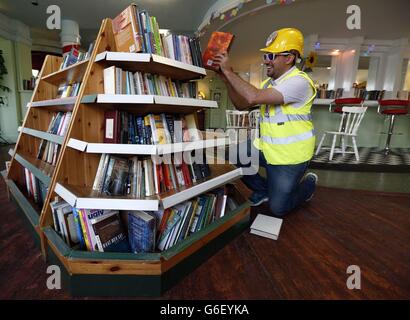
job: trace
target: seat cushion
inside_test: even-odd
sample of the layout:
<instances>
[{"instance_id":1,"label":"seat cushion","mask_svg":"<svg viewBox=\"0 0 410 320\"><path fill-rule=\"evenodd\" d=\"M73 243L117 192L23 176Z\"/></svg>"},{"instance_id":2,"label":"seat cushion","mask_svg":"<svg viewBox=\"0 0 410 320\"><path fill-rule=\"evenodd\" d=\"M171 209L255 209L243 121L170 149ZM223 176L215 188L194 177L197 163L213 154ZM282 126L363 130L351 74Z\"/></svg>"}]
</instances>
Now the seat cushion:
<instances>
[{"instance_id":1,"label":"seat cushion","mask_svg":"<svg viewBox=\"0 0 410 320\"><path fill-rule=\"evenodd\" d=\"M382 110L381 112L382 114L391 115L405 115L409 112L408 111L407 109L385 109L387 110Z\"/></svg>"},{"instance_id":2,"label":"seat cushion","mask_svg":"<svg viewBox=\"0 0 410 320\"><path fill-rule=\"evenodd\" d=\"M339 105L358 105L362 104L363 100L364 99L358 98L337 98L339 99L335 99L334 104Z\"/></svg>"},{"instance_id":3,"label":"seat cushion","mask_svg":"<svg viewBox=\"0 0 410 320\"><path fill-rule=\"evenodd\" d=\"M402 106L406 107L410 106L410 100L402 100L394 99L392 100L380 100L379 102L380 106Z\"/></svg>"}]
</instances>

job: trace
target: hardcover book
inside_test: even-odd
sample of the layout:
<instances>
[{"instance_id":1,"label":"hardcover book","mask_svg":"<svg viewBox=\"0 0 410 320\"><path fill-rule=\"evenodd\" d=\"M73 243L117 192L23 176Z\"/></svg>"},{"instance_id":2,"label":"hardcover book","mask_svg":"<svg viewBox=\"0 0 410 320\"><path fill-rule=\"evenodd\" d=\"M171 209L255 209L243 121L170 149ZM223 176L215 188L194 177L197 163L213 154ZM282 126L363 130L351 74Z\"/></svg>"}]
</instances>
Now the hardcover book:
<instances>
[{"instance_id":1,"label":"hardcover book","mask_svg":"<svg viewBox=\"0 0 410 320\"><path fill-rule=\"evenodd\" d=\"M278 218L273 217L261 214L258 214L256 218L252 224L250 233L261 236L276 240L278 239L279 234L283 220Z\"/></svg>"},{"instance_id":2,"label":"hardcover book","mask_svg":"<svg viewBox=\"0 0 410 320\"><path fill-rule=\"evenodd\" d=\"M123 11L112 20L112 23L115 41L117 47L117 51L124 52L143 52L142 43L142 36L140 31L138 22L136 14L136 5L130 5Z\"/></svg>"},{"instance_id":3,"label":"hardcover book","mask_svg":"<svg viewBox=\"0 0 410 320\"><path fill-rule=\"evenodd\" d=\"M135 253L148 252L153 252L155 249L156 223L156 218L147 213L142 211L129 211L128 214L128 229L129 243L131 248L131 252Z\"/></svg>"},{"instance_id":4,"label":"hardcover book","mask_svg":"<svg viewBox=\"0 0 410 320\"><path fill-rule=\"evenodd\" d=\"M103 249L104 252L129 252L129 246L127 238L118 212L114 213L106 218L99 221L94 224L93 227L95 235L97 241Z\"/></svg>"},{"instance_id":5,"label":"hardcover book","mask_svg":"<svg viewBox=\"0 0 410 320\"><path fill-rule=\"evenodd\" d=\"M120 118L119 111L117 110L107 110L109 111L105 111L104 115L105 121L104 139L104 143L119 143L120 141Z\"/></svg>"},{"instance_id":6,"label":"hardcover book","mask_svg":"<svg viewBox=\"0 0 410 320\"><path fill-rule=\"evenodd\" d=\"M213 57L217 54L224 52L228 52L234 38L233 34L225 32L212 32L210 39L206 48L203 55L203 66L208 69L217 70L214 64Z\"/></svg>"}]
</instances>

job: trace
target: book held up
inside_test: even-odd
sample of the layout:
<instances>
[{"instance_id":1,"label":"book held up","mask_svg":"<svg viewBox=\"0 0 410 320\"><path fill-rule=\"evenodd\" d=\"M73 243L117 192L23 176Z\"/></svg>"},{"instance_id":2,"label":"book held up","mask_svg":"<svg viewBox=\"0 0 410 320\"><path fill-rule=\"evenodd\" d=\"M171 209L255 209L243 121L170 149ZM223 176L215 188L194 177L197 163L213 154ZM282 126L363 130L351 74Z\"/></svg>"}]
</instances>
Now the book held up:
<instances>
[{"instance_id":1,"label":"book held up","mask_svg":"<svg viewBox=\"0 0 410 320\"><path fill-rule=\"evenodd\" d=\"M216 55L224 52L228 52L231 46L234 36L233 34L225 32L213 32L210 38L206 48L203 55L203 63L204 67L211 70L216 71L216 67L213 59Z\"/></svg>"}]
</instances>

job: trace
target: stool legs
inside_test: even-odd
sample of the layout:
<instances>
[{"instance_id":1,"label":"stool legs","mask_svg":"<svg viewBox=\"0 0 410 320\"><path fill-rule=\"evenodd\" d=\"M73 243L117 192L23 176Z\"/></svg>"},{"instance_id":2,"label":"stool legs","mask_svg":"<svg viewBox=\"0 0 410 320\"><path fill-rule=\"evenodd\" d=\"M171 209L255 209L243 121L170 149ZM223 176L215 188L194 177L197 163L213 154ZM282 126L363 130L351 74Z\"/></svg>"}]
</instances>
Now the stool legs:
<instances>
[{"instance_id":1,"label":"stool legs","mask_svg":"<svg viewBox=\"0 0 410 320\"><path fill-rule=\"evenodd\" d=\"M390 117L389 128L386 143L384 153L386 155L388 155L390 151L390 145L391 137L393 133L394 124L395 120L395 115L391 115Z\"/></svg>"}]
</instances>

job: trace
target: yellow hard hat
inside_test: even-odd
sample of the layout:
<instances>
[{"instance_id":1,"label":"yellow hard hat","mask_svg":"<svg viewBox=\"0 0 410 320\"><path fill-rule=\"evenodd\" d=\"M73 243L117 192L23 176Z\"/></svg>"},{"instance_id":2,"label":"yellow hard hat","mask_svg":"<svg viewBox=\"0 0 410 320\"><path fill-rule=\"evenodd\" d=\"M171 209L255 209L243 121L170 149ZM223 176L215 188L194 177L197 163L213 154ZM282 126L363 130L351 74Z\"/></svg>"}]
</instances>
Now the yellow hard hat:
<instances>
[{"instance_id":1,"label":"yellow hard hat","mask_svg":"<svg viewBox=\"0 0 410 320\"><path fill-rule=\"evenodd\" d=\"M300 56L303 56L304 38L302 33L298 29L292 28L284 28L273 32L268 38L266 42L266 47L259 51L274 53L287 52L285 51L295 50L299 52Z\"/></svg>"}]
</instances>

